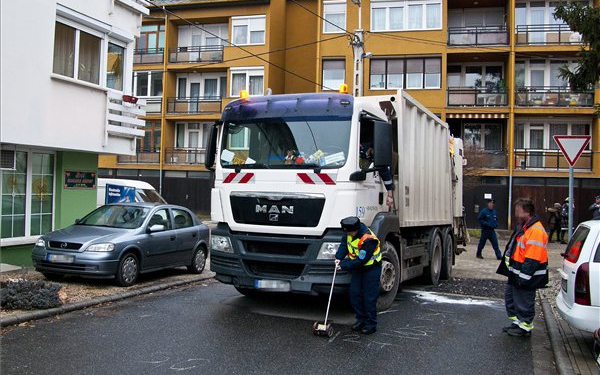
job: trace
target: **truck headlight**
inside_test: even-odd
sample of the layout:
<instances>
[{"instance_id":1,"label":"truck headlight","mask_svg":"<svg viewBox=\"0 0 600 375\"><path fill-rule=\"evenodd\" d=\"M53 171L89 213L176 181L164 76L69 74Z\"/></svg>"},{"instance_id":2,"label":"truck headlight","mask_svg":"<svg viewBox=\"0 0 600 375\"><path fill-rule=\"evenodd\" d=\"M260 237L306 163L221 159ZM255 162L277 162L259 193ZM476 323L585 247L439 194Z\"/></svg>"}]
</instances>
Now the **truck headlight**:
<instances>
[{"instance_id":1,"label":"truck headlight","mask_svg":"<svg viewBox=\"0 0 600 375\"><path fill-rule=\"evenodd\" d=\"M35 246L38 247L45 247L46 244L45 243L44 239L40 238L39 238L36 243Z\"/></svg>"},{"instance_id":2,"label":"truck headlight","mask_svg":"<svg viewBox=\"0 0 600 375\"><path fill-rule=\"evenodd\" d=\"M211 250L221 251L224 252L233 253L233 250L229 237L215 235L211 235Z\"/></svg>"},{"instance_id":3,"label":"truck headlight","mask_svg":"<svg viewBox=\"0 0 600 375\"><path fill-rule=\"evenodd\" d=\"M97 252L108 252L113 251L115 247L114 244L110 243L102 243L100 244L94 244L89 246L86 250L86 251Z\"/></svg>"},{"instance_id":4,"label":"truck headlight","mask_svg":"<svg viewBox=\"0 0 600 375\"><path fill-rule=\"evenodd\" d=\"M323 243L320 249L318 254L317 259L334 259L340 243L336 243L326 242L324 243Z\"/></svg>"}]
</instances>

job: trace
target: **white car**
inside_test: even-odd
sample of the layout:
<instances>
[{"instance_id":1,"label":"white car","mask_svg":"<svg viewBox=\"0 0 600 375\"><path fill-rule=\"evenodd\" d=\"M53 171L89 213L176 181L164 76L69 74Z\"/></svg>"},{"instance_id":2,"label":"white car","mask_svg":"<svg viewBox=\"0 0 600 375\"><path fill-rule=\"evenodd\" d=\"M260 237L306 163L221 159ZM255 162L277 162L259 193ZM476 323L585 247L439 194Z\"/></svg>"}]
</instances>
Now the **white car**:
<instances>
[{"instance_id":1,"label":"white car","mask_svg":"<svg viewBox=\"0 0 600 375\"><path fill-rule=\"evenodd\" d=\"M600 326L600 220L591 220L582 223L578 226L571 239L563 256L564 258L562 267L559 271L561 278L561 289L556 298L556 303L560 314L564 320L574 327L587 332L595 332Z\"/></svg>"}]
</instances>

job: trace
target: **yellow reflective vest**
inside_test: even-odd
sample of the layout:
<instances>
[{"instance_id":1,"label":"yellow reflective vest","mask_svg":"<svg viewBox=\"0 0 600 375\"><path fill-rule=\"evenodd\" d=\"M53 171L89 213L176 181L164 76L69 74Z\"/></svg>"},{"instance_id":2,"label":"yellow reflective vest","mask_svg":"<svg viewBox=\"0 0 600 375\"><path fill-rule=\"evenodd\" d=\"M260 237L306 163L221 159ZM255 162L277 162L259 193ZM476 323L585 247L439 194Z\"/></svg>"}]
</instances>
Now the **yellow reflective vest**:
<instances>
[{"instance_id":1,"label":"yellow reflective vest","mask_svg":"<svg viewBox=\"0 0 600 375\"><path fill-rule=\"evenodd\" d=\"M352 238L352 236L347 236L347 241L348 255L351 261L360 257L360 249L364 241L369 239L373 239L377 241L377 245L375 250L371 258L363 266L369 266L377 262L381 262L382 256L380 249L380 243L379 239L378 239L369 228L369 233L365 233L362 237L355 239Z\"/></svg>"}]
</instances>

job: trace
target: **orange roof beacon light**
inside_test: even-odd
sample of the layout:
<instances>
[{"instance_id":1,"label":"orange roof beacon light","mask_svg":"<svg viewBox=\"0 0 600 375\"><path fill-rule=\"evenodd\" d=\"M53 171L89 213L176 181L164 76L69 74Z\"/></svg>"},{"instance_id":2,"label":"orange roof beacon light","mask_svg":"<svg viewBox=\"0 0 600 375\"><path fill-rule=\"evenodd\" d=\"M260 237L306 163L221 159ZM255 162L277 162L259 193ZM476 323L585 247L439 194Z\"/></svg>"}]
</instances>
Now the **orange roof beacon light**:
<instances>
[{"instance_id":1,"label":"orange roof beacon light","mask_svg":"<svg viewBox=\"0 0 600 375\"><path fill-rule=\"evenodd\" d=\"M245 99L248 98L249 94L247 90L241 90L240 93L240 97L241 99Z\"/></svg>"},{"instance_id":2,"label":"orange roof beacon light","mask_svg":"<svg viewBox=\"0 0 600 375\"><path fill-rule=\"evenodd\" d=\"M341 84L339 89L339 93L348 94L348 85L344 83L345 84Z\"/></svg>"}]
</instances>

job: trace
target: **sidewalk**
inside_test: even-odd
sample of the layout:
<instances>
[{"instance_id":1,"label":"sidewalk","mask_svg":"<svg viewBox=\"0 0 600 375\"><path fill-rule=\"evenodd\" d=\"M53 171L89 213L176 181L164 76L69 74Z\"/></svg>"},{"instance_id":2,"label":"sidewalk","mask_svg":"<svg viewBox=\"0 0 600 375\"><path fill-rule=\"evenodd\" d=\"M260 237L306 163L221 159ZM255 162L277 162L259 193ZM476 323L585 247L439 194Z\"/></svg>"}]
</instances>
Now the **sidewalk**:
<instances>
[{"instance_id":1,"label":"sidewalk","mask_svg":"<svg viewBox=\"0 0 600 375\"><path fill-rule=\"evenodd\" d=\"M562 266L563 257L559 254L565 250L566 245L558 243L549 243L548 247L549 253L549 274L550 280L548 288L539 290L538 298L542 304L544 312L549 312L545 318L548 333L551 341L557 368L561 374L599 375L600 371L592 354L591 348L592 334L571 327L562 319L556 309L555 298L560 289L560 276L556 270ZM506 281L506 277L494 273L499 265L489 241L482 252L484 260L475 258L477 244L479 239L474 237L466 248L467 251L456 257L456 264L453 271L453 277L459 277L481 279L492 279ZM506 245L507 239L500 235L499 244L500 250L503 251Z\"/></svg>"}]
</instances>

